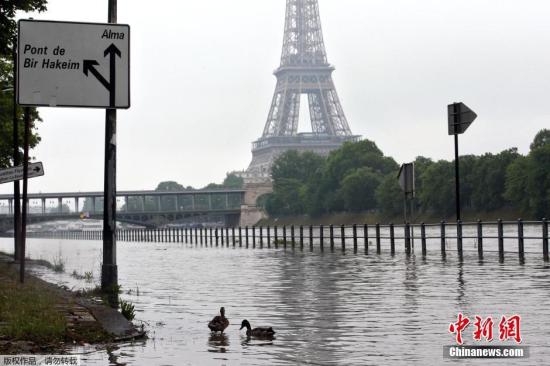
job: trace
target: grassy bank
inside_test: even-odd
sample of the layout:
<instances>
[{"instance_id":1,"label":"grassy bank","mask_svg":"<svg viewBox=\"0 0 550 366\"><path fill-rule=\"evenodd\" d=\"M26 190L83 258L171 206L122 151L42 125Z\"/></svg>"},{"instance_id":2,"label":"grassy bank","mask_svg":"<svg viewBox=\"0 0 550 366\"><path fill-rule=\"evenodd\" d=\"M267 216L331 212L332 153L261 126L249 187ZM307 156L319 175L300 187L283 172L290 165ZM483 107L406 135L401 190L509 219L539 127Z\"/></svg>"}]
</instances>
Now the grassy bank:
<instances>
[{"instance_id":1,"label":"grassy bank","mask_svg":"<svg viewBox=\"0 0 550 366\"><path fill-rule=\"evenodd\" d=\"M78 304L72 293L63 290L27 274L24 285L19 283L18 266L10 263L7 257L0 257L0 354L63 352L67 345L90 343L103 343L111 340L112 336L104 331L103 327L93 318L87 310Z\"/></svg>"},{"instance_id":2,"label":"grassy bank","mask_svg":"<svg viewBox=\"0 0 550 366\"><path fill-rule=\"evenodd\" d=\"M275 217L262 220L256 226L279 225L337 225L368 224L374 224L379 223L383 224L392 223L400 223L404 222L403 215L394 217L381 215L376 213L337 213L318 217L302 216ZM462 213L463 221L476 221L479 219L486 221L494 221L499 219L508 220L516 220L521 217L517 211L513 210L499 210L490 212L473 212L465 211ZM437 223L443 220L450 222L455 220L455 216L445 217L437 217L426 214L416 214L413 220L408 221L419 223L423 222L428 223Z\"/></svg>"}]
</instances>

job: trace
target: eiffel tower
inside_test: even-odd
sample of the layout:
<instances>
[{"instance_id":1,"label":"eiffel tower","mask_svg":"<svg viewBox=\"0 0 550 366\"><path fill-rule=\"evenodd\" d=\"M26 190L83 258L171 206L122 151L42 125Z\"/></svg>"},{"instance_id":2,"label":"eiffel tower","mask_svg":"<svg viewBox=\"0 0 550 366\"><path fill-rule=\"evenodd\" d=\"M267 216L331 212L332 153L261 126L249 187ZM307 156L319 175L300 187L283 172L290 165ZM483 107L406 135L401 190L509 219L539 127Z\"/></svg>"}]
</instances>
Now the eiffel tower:
<instances>
[{"instance_id":1,"label":"eiffel tower","mask_svg":"<svg viewBox=\"0 0 550 366\"><path fill-rule=\"evenodd\" d=\"M262 137L253 143L253 158L245 176L252 180L256 178L264 179L270 176L272 164L277 157L288 150L311 151L324 155L337 148L347 141L356 141L361 138L352 134L341 105L332 78L332 74L335 68L328 63L323 37L319 12L318 0L287 0L284 39L280 66L274 73L277 78L277 84L269 113ZM312 129L312 133L298 133L300 105L302 95L307 95Z\"/></svg>"}]
</instances>

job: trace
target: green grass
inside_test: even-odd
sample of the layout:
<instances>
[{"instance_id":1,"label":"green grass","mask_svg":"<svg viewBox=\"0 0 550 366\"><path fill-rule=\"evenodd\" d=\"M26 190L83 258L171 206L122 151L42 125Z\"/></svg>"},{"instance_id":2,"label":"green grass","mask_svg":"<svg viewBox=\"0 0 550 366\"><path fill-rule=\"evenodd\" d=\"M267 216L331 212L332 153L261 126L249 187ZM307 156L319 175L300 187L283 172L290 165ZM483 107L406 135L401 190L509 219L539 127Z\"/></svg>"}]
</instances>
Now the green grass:
<instances>
[{"instance_id":1,"label":"green grass","mask_svg":"<svg viewBox=\"0 0 550 366\"><path fill-rule=\"evenodd\" d=\"M24 285L19 284L13 273L0 269L0 324L0 335L15 341L19 340L32 341L38 343L49 343L62 341L65 337L66 321L62 314L55 308L56 302L55 294L28 278Z\"/></svg>"}]
</instances>

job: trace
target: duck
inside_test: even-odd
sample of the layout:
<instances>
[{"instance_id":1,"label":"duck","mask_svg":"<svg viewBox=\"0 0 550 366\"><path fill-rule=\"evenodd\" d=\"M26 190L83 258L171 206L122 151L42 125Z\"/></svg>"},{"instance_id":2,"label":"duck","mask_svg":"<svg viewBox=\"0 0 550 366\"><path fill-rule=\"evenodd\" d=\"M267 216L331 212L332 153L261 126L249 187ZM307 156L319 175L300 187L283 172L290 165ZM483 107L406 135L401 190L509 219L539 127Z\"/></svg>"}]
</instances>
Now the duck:
<instances>
[{"instance_id":1,"label":"duck","mask_svg":"<svg viewBox=\"0 0 550 366\"><path fill-rule=\"evenodd\" d=\"M209 329L213 332L219 332L223 333L223 332L229 325L229 321L225 316L225 311L224 307L220 307L220 315L216 316L210 321L208 325Z\"/></svg>"},{"instance_id":2,"label":"duck","mask_svg":"<svg viewBox=\"0 0 550 366\"><path fill-rule=\"evenodd\" d=\"M262 327L252 328L248 320L244 319L242 322L240 330L244 328L246 328L246 336L263 337L271 337L276 333L273 329L272 327Z\"/></svg>"}]
</instances>

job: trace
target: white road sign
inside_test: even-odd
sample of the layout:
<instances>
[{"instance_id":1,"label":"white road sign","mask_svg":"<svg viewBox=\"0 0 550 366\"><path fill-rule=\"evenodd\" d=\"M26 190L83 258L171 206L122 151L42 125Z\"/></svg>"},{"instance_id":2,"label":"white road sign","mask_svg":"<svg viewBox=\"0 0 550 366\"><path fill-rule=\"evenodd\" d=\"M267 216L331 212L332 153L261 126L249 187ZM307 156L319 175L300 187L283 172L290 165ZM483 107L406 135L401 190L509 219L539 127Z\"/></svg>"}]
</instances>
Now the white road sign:
<instances>
[{"instance_id":1,"label":"white road sign","mask_svg":"<svg viewBox=\"0 0 550 366\"><path fill-rule=\"evenodd\" d=\"M130 29L128 25L116 24L81 23L48 21L20 20L18 24L18 62L17 99L19 104L25 106L74 107L101 108L130 108Z\"/></svg>"},{"instance_id":2,"label":"white road sign","mask_svg":"<svg viewBox=\"0 0 550 366\"><path fill-rule=\"evenodd\" d=\"M11 182L19 180L23 180L23 166L19 166L17 167L11 168L3 170L0 170L0 184ZM28 178L32 178L42 176L44 175L44 171L43 166L41 162L31 163L28 166Z\"/></svg>"}]
</instances>

